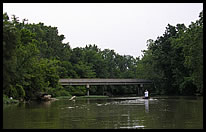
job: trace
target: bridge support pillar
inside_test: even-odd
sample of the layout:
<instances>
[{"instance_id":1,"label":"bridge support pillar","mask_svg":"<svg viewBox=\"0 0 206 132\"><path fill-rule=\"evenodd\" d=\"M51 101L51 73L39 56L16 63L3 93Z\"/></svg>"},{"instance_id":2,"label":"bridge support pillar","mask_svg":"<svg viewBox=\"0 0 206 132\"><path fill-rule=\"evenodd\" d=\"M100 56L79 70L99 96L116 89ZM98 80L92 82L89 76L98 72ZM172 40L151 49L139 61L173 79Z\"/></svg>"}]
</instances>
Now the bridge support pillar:
<instances>
[{"instance_id":1,"label":"bridge support pillar","mask_svg":"<svg viewBox=\"0 0 206 132\"><path fill-rule=\"evenodd\" d=\"M87 91L87 96L89 96L89 84L86 85Z\"/></svg>"},{"instance_id":2,"label":"bridge support pillar","mask_svg":"<svg viewBox=\"0 0 206 132\"><path fill-rule=\"evenodd\" d=\"M140 88L138 84L136 87L136 94L137 96L140 95Z\"/></svg>"},{"instance_id":3,"label":"bridge support pillar","mask_svg":"<svg viewBox=\"0 0 206 132\"><path fill-rule=\"evenodd\" d=\"M103 95L104 97L104 88L105 86L102 87Z\"/></svg>"}]
</instances>

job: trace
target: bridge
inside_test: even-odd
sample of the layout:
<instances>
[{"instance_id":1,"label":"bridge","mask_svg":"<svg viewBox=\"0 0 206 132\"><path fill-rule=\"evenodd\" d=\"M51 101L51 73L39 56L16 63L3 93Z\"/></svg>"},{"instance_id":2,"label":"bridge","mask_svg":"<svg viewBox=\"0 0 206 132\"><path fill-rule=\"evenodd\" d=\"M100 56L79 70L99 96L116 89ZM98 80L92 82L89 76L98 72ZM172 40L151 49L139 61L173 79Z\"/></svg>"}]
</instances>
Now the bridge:
<instances>
[{"instance_id":1,"label":"bridge","mask_svg":"<svg viewBox=\"0 0 206 132\"><path fill-rule=\"evenodd\" d=\"M60 79L59 81L61 85L66 86L64 85L76 86L85 85L87 89L87 94L89 97L89 89L90 85L135 85L142 87L143 87L143 84L152 84L154 83L150 80L140 79L101 79L94 78L90 79ZM139 87L138 88L138 94L139 92Z\"/></svg>"}]
</instances>

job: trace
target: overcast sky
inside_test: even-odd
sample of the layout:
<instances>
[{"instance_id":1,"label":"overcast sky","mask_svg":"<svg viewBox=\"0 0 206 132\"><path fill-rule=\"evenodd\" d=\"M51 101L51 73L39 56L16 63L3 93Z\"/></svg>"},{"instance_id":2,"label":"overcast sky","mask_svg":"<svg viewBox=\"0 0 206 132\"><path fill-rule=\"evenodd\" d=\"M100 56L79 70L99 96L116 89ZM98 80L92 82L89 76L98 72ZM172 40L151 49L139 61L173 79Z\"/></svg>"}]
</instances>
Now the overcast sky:
<instances>
[{"instance_id":1,"label":"overcast sky","mask_svg":"<svg viewBox=\"0 0 206 132\"><path fill-rule=\"evenodd\" d=\"M88 44L96 44L102 50L107 48L112 49L117 53L121 55L131 55L135 57L141 56L142 54L141 50L147 49L146 45L146 41L149 39L157 40L155 39L163 34L168 24L174 25L183 23L187 26L199 19L199 14L203 9L203 3L3 3L3 12L7 12L10 17L14 14L17 18L18 16L20 21L25 18L28 19L29 23L37 23L41 22L48 26L58 27L59 34L63 34L65 37L64 43L69 42L72 48L79 47L84 47Z\"/></svg>"}]
</instances>

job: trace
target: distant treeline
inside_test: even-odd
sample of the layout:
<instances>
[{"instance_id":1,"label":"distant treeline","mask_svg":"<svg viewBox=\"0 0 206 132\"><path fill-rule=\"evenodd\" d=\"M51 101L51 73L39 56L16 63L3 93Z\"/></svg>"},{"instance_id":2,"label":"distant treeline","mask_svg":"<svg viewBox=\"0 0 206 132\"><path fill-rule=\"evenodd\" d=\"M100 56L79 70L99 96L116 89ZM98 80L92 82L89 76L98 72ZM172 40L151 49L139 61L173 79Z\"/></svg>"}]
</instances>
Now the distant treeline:
<instances>
[{"instance_id":1,"label":"distant treeline","mask_svg":"<svg viewBox=\"0 0 206 132\"><path fill-rule=\"evenodd\" d=\"M183 24L177 24L176 26L168 25L164 34L155 40L148 39L147 44L148 49L143 51L144 54L140 60L140 56L135 58L129 55L120 55L113 50L107 49L102 50L94 44L90 44L83 48L79 47L72 49L68 43L63 43L64 35L59 35L57 27L46 26L42 23L34 24L28 23L28 20L24 19L20 22L14 14L10 19L7 13L3 13L3 92L4 96L12 97L16 99L23 99L28 100L34 98L38 93L43 92L50 94L55 97L57 96L76 95L86 95L86 90L85 86L71 86L63 87L57 82L61 78L135 78L150 79L154 81L155 87L152 86L151 91L152 91L158 94L185 95L193 95L197 93L203 94L203 13L201 12L198 20L187 27ZM135 86L117 86L119 87L109 86L106 88L114 94L119 95L136 92ZM103 90L100 88L94 87L90 89L93 94L100 94Z\"/></svg>"}]
</instances>

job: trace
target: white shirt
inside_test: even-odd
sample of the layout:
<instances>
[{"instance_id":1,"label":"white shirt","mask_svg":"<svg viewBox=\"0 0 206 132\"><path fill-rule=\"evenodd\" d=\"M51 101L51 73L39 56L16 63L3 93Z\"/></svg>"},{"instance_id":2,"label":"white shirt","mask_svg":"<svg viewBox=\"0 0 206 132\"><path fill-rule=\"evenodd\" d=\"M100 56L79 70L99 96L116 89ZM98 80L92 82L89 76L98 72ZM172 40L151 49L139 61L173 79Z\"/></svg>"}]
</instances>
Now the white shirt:
<instances>
[{"instance_id":1,"label":"white shirt","mask_svg":"<svg viewBox=\"0 0 206 132\"><path fill-rule=\"evenodd\" d=\"M143 92L145 93L145 97L148 97L148 91Z\"/></svg>"}]
</instances>

